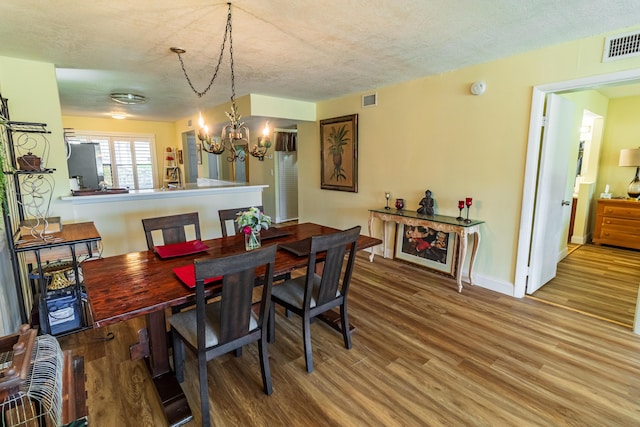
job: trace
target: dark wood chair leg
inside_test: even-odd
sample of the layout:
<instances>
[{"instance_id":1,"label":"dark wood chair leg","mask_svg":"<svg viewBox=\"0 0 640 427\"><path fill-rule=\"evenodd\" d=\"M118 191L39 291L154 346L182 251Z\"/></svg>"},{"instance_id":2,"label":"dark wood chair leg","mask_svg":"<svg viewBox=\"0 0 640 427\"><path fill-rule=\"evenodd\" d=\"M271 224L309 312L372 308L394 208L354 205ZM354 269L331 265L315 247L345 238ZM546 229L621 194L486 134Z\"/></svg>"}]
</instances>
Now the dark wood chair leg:
<instances>
[{"instance_id":1,"label":"dark wood chair leg","mask_svg":"<svg viewBox=\"0 0 640 427\"><path fill-rule=\"evenodd\" d=\"M242 356L242 347L238 347L240 348L235 349L234 352L235 357L239 357Z\"/></svg>"},{"instance_id":2,"label":"dark wood chair leg","mask_svg":"<svg viewBox=\"0 0 640 427\"><path fill-rule=\"evenodd\" d=\"M349 325L348 312L347 310L346 299L340 307L341 319L341 326L345 347L350 350L352 346L351 341Z\"/></svg>"},{"instance_id":3,"label":"dark wood chair leg","mask_svg":"<svg viewBox=\"0 0 640 427\"><path fill-rule=\"evenodd\" d=\"M303 336L305 355L306 370L309 373L313 371L312 350L311 346L311 342L310 319L307 313L303 317Z\"/></svg>"},{"instance_id":4,"label":"dark wood chair leg","mask_svg":"<svg viewBox=\"0 0 640 427\"><path fill-rule=\"evenodd\" d=\"M269 309L268 328L268 342L270 343L274 343L275 341L275 303L271 302Z\"/></svg>"},{"instance_id":5,"label":"dark wood chair leg","mask_svg":"<svg viewBox=\"0 0 640 427\"><path fill-rule=\"evenodd\" d=\"M173 357L174 369L177 381L181 384L184 380L184 372L185 350L184 342L178 337L176 333L172 333L173 349Z\"/></svg>"},{"instance_id":6,"label":"dark wood chair leg","mask_svg":"<svg viewBox=\"0 0 640 427\"><path fill-rule=\"evenodd\" d=\"M272 392L272 385L270 369L267 347L267 337L263 331L262 336L258 344L259 348L259 353L262 377L264 389L265 394L270 395Z\"/></svg>"},{"instance_id":7,"label":"dark wood chair leg","mask_svg":"<svg viewBox=\"0 0 640 427\"><path fill-rule=\"evenodd\" d=\"M202 425L204 427L209 427L210 425L209 403L208 386L207 365L206 354L203 352L199 352L198 357L199 374L201 407Z\"/></svg>"}]
</instances>

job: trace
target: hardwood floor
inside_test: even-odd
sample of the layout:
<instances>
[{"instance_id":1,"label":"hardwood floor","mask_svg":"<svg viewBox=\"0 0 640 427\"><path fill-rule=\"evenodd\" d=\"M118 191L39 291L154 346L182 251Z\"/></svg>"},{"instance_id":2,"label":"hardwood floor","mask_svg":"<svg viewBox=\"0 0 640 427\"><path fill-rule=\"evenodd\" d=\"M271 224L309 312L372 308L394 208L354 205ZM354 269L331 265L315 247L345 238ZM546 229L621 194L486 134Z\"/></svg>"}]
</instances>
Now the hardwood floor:
<instances>
[{"instance_id":1,"label":"hardwood floor","mask_svg":"<svg viewBox=\"0 0 640 427\"><path fill-rule=\"evenodd\" d=\"M532 295L533 298L613 322L629 328L633 328L637 296L640 283L640 251L588 244L579 246L558 264L557 276Z\"/></svg>"},{"instance_id":2,"label":"hardwood floor","mask_svg":"<svg viewBox=\"0 0 640 427\"><path fill-rule=\"evenodd\" d=\"M340 335L319 322L312 324L314 373L305 373L300 318L276 315L277 341L269 346L274 391L270 397L263 394L256 345L247 346L241 358L228 355L208 363L212 419L216 426L614 426L640 425L640 337L624 327L527 298L517 299L480 288L466 287L460 295L451 279L426 272L420 268L377 257L371 264L364 253L359 253L349 299L351 321L356 327L351 351L344 348ZM138 319L115 326L61 338L61 345L85 356L90 426L166 426L143 362L130 362L127 347L136 340L135 332L142 322ZM196 418L188 426L198 426L200 421L196 364L192 355L188 355L184 388ZM91 340L112 330L116 338L106 343Z\"/></svg>"}]
</instances>

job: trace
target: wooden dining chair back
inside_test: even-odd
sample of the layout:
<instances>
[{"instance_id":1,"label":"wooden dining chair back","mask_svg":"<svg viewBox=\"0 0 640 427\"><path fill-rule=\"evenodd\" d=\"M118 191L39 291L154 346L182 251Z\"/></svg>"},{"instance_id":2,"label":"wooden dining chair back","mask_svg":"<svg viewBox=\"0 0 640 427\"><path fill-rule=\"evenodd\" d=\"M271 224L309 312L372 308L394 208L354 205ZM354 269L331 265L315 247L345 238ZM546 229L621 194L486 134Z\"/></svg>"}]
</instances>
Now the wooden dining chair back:
<instances>
[{"instance_id":1,"label":"wooden dining chair back","mask_svg":"<svg viewBox=\"0 0 640 427\"><path fill-rule=\"evenodd\" d=\"M195 229L195 239L200 240L201 236L199 221L199 217L197 212L188 213L152 218L142 219L142 223L145 234L148 249L150 250L157 246L154 242L152 232L160 230L162 234L164 245L178 243L186 242L186 228L192 225Z\"/></svg>"},{"instance_id":2,"label":"wooden dining chair back","mask_svg":"<svg viewBox=\"0 0 640 427\"><path fill-rule=\"evenodd\" d=\"M299 315L302 319L302 328L307 372L312 372L313 368L310 327L311 319L336 307L340 306L340 322L344 343L347 349L351 349L351 341L347 308L347 297L355 260L356 244L362 227L357 226L350 229L332 234L312 237L310 243L310 250L306 275L287 280L275 287L272 293L272 304L270 309L269 338L271 342L275 341L275 304L281 305L287 310ZM323 259L322 272L317 274L316 268Z\"/></svg>"},{"instance_id":3,"label":"wooden dining chair back","mask_svg":"<svg viewBox=\"0 0 640 427\"><path fill-rule=\"evenodd\" d=\"M239 226L235 220L239 212L249 211L250 207L246 207L242 208L224 209L218 211L219 215L222 234L223 237L227 237L229 235L230 227L228 227L228 221L232 221L235 233L238 234L239 230ZM263 211L263 206L255 206L261 211Z\"/></svg>"},{"instance_id":4,"label":"wooden dining chair back","mask_svg":"<svg viewBox=\"0 0 640 427\"><path fill-rule=\"evenodd\" d=\"M185 346L197 355L198 363L202 417L202 425L208 426L210 421L207 373L207 361L253 342L258 342L260 363L264 392L270 396L272 387L267 348L267 326L277 245L270 245L251 251L222 258L198 259L194 261L196 284L196 309L173 314L169 319L172 331L174 355L174 368L179 382L184 381ZM220 299L207 304L205 298L205 279L222 276L222 289ZM258 313L253 310L252 294L257 277L264 275Z\"/></svg>"},{"instance_id":5,"label":"wooden dining chair back","mask_svg":"<svg viewBox=\"0 0 640 427\"><path fill-rule=\"evenodd\" d=\"M186 242L187 234L186 229L193 226L195 234L195 239L200 240L201 236L198 212L189 213L142 219L142 223L148 249L153 250L155 246L159 246L153 237L154 232L160 231L162 235L163 245L166 245ZM187 303L171 307L172 312L176 313L193 304Z\"/></svg>"}]
</instances>

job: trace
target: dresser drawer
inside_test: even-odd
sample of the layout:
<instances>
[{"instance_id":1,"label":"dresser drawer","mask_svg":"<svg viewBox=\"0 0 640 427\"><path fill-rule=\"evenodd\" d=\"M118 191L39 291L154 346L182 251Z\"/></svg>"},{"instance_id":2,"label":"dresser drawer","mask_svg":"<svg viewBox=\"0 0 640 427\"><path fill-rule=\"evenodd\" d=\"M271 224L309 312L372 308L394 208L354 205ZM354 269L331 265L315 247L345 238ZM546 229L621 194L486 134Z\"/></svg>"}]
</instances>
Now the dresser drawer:
<instances>
[{"instance_id":1,"label":"dresser drawer","mask_svg":"<svg viewBox=\"0 0 640 427\"><path fill-rule=\"evenodd\" d=\"M594 239L594 243L599 244L611 245L616 246L628 248L640 249L640 235L629 234L619 230L613 229L609 230L603 230L599 239Z\"/></svg>"},{"instance_id":2,"label":"dresser drawer","mask_svg":"<svg viewBox=\"0 0 640 427\"><path fill-rule=\"evenodd\" d=\"M616 217L604 216L601 223L602 231L607 230L617 230L635 234L640 235L640 220L620 218Z\"/></svg>"},{"instance_id":3,"label":"dresser drawer","mask_svg":"<svg viewBox=\"0 0 640 427\"><path fill-rule=\"evenodd\" d=\"M636 206L604 206L603 211L604 216L614 217L631 218L635 218L640 220L640 203Z\"/></svg>"},{"instance_id":4,"label":"dresser drawer","mask_svg":"<svg viewBox=\"0 0 640 427\"><path fill-rule=\"evenodd\" d=\"M600 237L608 239L616 238L625 239L637 239L640 243L640 231L637 227L633 227L613 226L607 225L602 227Z\"/></svg>"}]
</instances>

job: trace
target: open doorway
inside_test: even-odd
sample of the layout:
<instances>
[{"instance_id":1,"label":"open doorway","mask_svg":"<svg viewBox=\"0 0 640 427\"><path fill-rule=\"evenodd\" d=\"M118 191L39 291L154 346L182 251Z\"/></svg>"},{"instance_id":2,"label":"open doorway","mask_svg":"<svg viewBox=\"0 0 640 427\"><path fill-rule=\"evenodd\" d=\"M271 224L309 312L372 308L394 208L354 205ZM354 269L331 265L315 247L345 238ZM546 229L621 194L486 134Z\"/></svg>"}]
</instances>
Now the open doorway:
<instances>
[{"instance_id":1,"label":"open doorway","mask_svg":"<svg viewBox=\"0 0 640 427\"><path fill-rule=\"evenodd\" d=\"M604 117L589 110L583 110L580 131L578 151L575 161L575 175L573 193L573 202L571 219L569 227L568 242L578 246L589 242L591 238L591 201L595 196L595 188L598 176L599 155L602 142L602 138Z\"/></svg>"},{"instance_id":2,"label":"open doorway","mask_svg":"<svg viewBox=\"0 0 640 427\"><path fill-rule=\"evenodd\" d=\"M537 250L542 237L534 235L534 222L543 222L547 220L535 207L538 202L536 192L539 182L539 170L542 177L545 172L545 159L541 157L542 147L542 135L545 101L548 95L553 93L586 90L590 90L608 85L637 84L640 79L640 69L564 82L555 83L534 87L533 92L525 174L517 257L514 296L523 297L526 293L531 274L542 269L541 261L531 256ZM552 200L548 203L560 203L560 200Z\"/></svg>"}]
</instances>

